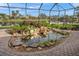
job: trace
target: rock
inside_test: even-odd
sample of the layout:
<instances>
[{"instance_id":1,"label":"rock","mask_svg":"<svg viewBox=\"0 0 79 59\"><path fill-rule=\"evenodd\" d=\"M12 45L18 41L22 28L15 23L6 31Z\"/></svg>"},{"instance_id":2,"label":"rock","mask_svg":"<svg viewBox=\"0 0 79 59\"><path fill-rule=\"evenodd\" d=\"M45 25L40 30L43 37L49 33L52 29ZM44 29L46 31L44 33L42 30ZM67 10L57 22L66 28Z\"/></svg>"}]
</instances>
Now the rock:
<instances>
[{"instance_id":1,"label":"rock","mask_svg":"<svg viewBox=\"0 0 79 59\"><path fill-rule=\"evenodd\" d=\"M38 29L41 29L39 31L39 35L46 36L48 34L48 30L50 30L46 27L42 26Z\"/></svg>"},{"instance_id":2,"label":"rock","mask_svg":"<svg viewBox=\"0 0 79 59\"><path fill-rule=\"evenodd\" d=\"M27 50L25 51L31 51L33 49L29 47L25 49Z\"/></svg>"},{"instance_id":3,"label":"rock","mask_svg":"<svg viewBox=\"0 0 79 59\"><path fill-rule=\"evenodd\" d=\"M45 47L45 45L40 45L40 47Z\"/></svg>"},{"instance_id":4,"label":"rock","mask_svg":"<svg viewBox=\"0 0 79 59\"><path fill-rule=\"evenodd\" d=\"M13 43L13 45L18 46L18 45L22 45L22 43L20 39L16 39Z\"/></svg>"},{"instance_id":5,"label":"rock","mask_svg":"<svg viewBox=\"0 0 79 59\"><path fill-rule=\"evenodd\" d=\"M15 50L20 51L25 51L26 48L22 46L17 46L16 45Z\"/></svg>"},{"instance_id":6,"label":"rock","mask_svg":"<svg viewBox=\"0 0 79 59\"><path fill-rule=\"evenodd\" d=\"M19 46L16 46L15 49L19 49Z\"/></svg>"},{"instance_id":7,"label":"rock","mask_svg":"<svg viewBox=\"0 0 79 59\"><path fill-rule=\"evenodd\" d=\"M31 44L33 45L29 45L32 47L37 47L37 44Z\"/></svg>"},{"instance_id":8,"label":"rock","mask_svg":"<svg viewBox=\"0 0 79 59\"><path fill-rule=\"evenodd\" d=\"M42 50L42 47L38 47L39 50Z\"/></svg>"},{"instance_id":9,"label":"rock","mask_svg":"<svg viewBox=\"0 0 79 59\"><path fill-rule=\"evenodd\" d=\"M23 45L22 46L27 47L29 46L25 44L21 44Z\"/></svg>"}]
</instances>

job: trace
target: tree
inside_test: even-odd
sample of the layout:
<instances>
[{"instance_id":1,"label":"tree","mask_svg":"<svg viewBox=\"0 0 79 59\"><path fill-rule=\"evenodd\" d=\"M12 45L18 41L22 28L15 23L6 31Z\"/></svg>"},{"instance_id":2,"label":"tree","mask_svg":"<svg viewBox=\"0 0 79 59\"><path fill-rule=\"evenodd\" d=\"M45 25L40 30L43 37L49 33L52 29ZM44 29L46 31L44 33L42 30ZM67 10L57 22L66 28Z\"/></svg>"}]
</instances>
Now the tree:
<instances>
[{"instance_id":1,"label":"tree","mask_svg":"<svg viewBox=\"0 0 79 59\"><path fill-rule=\"evenodd\" d=\"M16 14L19 14L19 10L16 10Z\"/></svg>"},{"instance_id":2,"label":"tree","mask_svg":"<svg viewBox=\"0 0 79 59\"><path fill-rule=\"evenodd\" d=\"M19 14L20 16L19 11L20 10L14 10L16 11L12 10L12 18L17 19L15 18L19 18Z\"/></svg>"},{"instance_id":3,"label":"tree","mask_svg":"<svg viewBox=\"0 0 79 59\"><path fill-rule=\"evenodd\" d=\"M12 10L12 18L15 18L16 16L16 14L14 10Z\"/></svg>"},{"instance_id":4,"label":"tree","mask_svg":"<svg viewBox=\"0 0 79 59\"><path fill-rule=\"evenodd\" d=\"M43 13L39 14L38 17L42 19L46 19L47 17L47 15Z\"/></svg>"},{"instance_id":5,"label":"tree","mask_svg":"<svg viewBox=\"0 0 79 59\"><path fill-rule=\"evenodd\" d=\"M18 19L19 17L21 14L20 15L19 10L16 10L16 15Z\"/></svg>"}]
</instances>

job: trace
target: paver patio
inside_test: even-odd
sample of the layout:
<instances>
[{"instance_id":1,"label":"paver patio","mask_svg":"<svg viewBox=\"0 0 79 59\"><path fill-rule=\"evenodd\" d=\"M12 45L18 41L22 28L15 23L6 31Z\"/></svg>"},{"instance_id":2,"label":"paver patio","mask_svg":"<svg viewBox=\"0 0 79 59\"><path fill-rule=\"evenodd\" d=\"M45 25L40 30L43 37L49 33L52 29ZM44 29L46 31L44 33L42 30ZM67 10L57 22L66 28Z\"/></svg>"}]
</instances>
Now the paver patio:
<instances>
[{"instance_id":1,"label":"paver patio","mask_svg":"<svg viewBox=\"0 0 79 59\"><path fill-rule=\"evenodd\" d=\"M20 55L25 56L23 55L28 56L79 56L79 31L72 31L70 36L67 38L66 38L64 42L58 45L57 46L47 50L42 51L30 52L16 52L11 50L7 45L9 43L7 43L10 38L10 35L5 32L4 30L0 30L0 56L5 56L10 55L8 56L12 55L12 56L16 55Z\"/></svg>"}]
</instances>

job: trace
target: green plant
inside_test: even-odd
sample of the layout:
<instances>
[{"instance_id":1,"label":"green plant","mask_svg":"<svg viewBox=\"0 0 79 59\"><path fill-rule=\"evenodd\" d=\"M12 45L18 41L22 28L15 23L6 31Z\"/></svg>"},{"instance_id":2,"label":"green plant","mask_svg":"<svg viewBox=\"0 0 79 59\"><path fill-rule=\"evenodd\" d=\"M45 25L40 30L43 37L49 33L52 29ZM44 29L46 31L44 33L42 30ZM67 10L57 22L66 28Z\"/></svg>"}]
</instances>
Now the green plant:
<instances>
[{"instance_id":1,"label":"green plant","mask_svg":"<svg viewBox=\"0 0 79 59\"><path fill-rule=\"evenodd\" d=\"M54 45L56 42L56 40L50 40L46 41L38 43L37 47L38 46L41 46L42 47Z\"/></svg>"},{"instance_id":2,"label":"green plant","mask_svg":"<svg viewBox=\"0 0 79 59\"><path fill-rule=\"evenodd\" d=\"M79 28L79 24L51 24L51 28L63 29L67 29L65 30L72 29L78 29Z\"/></svg>"},{"instance_id":3,"label":"green plant","mask_svg":"<svg viewBox=\"0 0 79 59\"><path fill-rule=\"evenodd\" d=\"M0 26L0 29L8 29L12 28L12 26Z\"/></svg>"}]
</instances>

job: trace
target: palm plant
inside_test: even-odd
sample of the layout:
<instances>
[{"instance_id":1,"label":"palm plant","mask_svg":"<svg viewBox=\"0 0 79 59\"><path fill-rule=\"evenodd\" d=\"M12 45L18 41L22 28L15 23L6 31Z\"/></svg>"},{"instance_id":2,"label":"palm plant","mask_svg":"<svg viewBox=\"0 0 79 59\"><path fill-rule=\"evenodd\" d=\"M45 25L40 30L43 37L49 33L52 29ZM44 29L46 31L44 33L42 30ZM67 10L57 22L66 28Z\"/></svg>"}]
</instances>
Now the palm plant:
<instances>
[{"instance_id":1,"label":"palm plant","mask_svg":"<svg viewBox=\"0 0 79 59\"><path fill-rule=\"evenodd\" d=\"M19 17L19 11L17 9L16 11L12 10L12 16L15 20L17 17L18 15Z\"/></svg>"}]
</instances>

